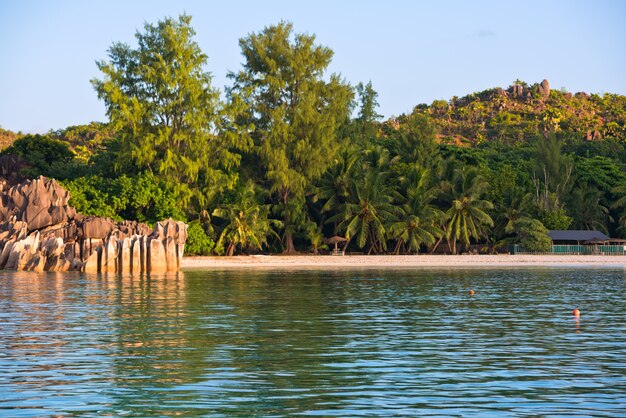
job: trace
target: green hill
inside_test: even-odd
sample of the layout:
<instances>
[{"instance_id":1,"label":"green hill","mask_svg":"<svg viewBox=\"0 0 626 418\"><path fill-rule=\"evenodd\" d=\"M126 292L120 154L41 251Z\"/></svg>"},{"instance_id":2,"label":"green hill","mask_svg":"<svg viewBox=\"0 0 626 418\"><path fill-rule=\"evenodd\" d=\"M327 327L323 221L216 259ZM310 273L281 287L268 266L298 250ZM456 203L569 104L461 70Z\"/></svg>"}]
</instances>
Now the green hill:
<instances>
[{"instance_id":1,"label":"green hill","mask_svg":"<svg viewBox=\"0 0 626 418\"><path fill-rule=\"evenodd\" d=\"M475 145L487 140L511 144L523 141L528 137L545 136L553 132L560 138L570 140L576 139L589 141L613 138L622 141L626 140L626 96L607 93L602 95L580 92L573 94L562 89L558 90L551 89L547 80L529 86L526 82L517 81L506 89L494 88L460 97L454 97L448 101L436 100L429 105L422 104L415 107L414 114L428 114L437 128L439 138L441 142L462 145Z\"/></svg>"}]
</instances>

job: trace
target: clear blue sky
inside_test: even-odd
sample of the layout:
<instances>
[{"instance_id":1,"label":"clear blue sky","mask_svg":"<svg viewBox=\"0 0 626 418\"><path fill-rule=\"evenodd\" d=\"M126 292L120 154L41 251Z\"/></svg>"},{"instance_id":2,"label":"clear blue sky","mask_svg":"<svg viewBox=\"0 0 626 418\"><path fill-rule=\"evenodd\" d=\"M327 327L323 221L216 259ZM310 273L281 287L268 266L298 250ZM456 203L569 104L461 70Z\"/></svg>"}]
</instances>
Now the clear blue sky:
<instances>
[{"instance_id":1,"label":"clear blue sky","mask_svg":"<svg viewBox=\"0 0 626 418\"><path fill-rule=\"evenodd\" d=\"M225 73L239 69L241 63L238 39L283 19L293 22L296 31L316 34L319 43L330 47L336 52L330 71L341 73L351 84L371 80L379 94L380 112L386 117L410 112L415 105L458 96L492 87L509 85L517 78L532 83L548 78L553 88L565 87L568 91L607 92L626 94L626 1L409 1L221 1L62 1L0 0L0 126L14 131L39 132L95 121L106 121L104 106L97 98L89 80L100 75L94 62L107 57L107 50L114 41L123 41L135 46L134 34L143 24L185 12L192 15L198 43L209 58L207 70L214 74L214 85L222 90L228 83Z\"/></svg>"}]
</instances>

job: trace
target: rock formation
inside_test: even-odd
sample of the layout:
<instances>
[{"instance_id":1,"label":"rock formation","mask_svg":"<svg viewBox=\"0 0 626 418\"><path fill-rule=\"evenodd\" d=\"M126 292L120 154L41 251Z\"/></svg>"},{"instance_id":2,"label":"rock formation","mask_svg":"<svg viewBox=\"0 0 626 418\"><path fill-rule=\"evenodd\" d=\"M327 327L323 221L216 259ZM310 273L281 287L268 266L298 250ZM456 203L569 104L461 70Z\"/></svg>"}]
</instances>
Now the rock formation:
<instances>
[{"instance_id":1,"label":"rock formation","mask_svg":"<svg viewBox=\"0 0 626 418\"><path fill-rule=\"evenodd\" d=\"M183 254L187 235L187 224L170 220L159 222L153 230L148 225L132 221L116 222L106 218L80 215L73 207L68 205L70 194L53 179L41 177L10 185L5 181L0 181L0 269L39 271L59 271L78 270L88 272L127 273L157 273L178 271Z\"/></svg>"},{"instance_id":2,"label":"rock formation","mask_svg":"<svg viewBox=\"0 0 626 418\"><path fill-rule=\"evenodd\" d=\"M544 99L549 97L550 95L550 87L549 83L547 79L545 79L538 85L538 90L540 94Z\"/></svg>"}]
</instances>

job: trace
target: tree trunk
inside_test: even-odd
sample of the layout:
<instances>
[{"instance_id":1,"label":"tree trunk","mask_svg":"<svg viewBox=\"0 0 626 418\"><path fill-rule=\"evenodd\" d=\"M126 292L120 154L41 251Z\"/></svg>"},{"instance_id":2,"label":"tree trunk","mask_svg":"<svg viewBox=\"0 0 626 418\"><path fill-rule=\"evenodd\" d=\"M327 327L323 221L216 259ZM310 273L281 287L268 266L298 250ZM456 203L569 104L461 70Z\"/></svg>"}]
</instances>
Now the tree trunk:
<instances>
[{"instance_id":1,"label":"tree trunk","mask_svg":"<svg viewBox=\"0 0 626 418\"><path fill-rule=\"evenodd\" d=\"M430 253L431 255L434 254L434 253L440 244L443 239L443 235L442 235L431 250Z\"/></svg>"},{"instance_id":2,"label":"tree trunk","mask_svg":"<svg viewBox=\"0 0 626 418\"><path fill-rule=\"evenodd\" d=\"M394 251L396 255L399 255L400 249L402 243L402 239L399 239L397 243Z\"/></svg>"},{"instance_id":3,"label":"tree trunk","mask_svg":"<svg viewBox=\"0 0 626 418\"><path fill-rule=\"evenodd\" d=\"M280 191L280 199L284 209L284 225L285 231L283 239L284 243L284 254L292 254L296 253L293 241L293 232L291 228L290 221L290 215L288 211L288 206L290 191L288 188L282 188Z\"/></svg>"},{"instance_id":4,"label":"tree trunk","mask_svg":"<svg viewBox=\"0 0 626 418\"><path fill-rule=\"evenodd\" d=\"M227 252L227 256L233 256L235 247L235 244L232 242L231 242L228 247Z\"/></svg>"},{"instance_id":5,"label":"tree trunk","mask_svg":"<svg viewBox=\"0 0 626 418\"><path fill-rule=\"evenodd\" d=\"M285 230L284 242L285 240L285 245L284 254L295 254L296 252L293 242L293 234L290 229Z\"/></svg>"}]
</instances>

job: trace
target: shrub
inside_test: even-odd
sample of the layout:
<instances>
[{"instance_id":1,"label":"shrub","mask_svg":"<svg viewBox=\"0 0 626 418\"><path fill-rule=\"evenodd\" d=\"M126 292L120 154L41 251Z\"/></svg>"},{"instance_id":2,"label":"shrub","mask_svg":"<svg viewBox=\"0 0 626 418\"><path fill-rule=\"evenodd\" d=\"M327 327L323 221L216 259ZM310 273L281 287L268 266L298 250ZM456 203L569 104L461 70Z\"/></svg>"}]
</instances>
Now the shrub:
<instances>
[{"instance_id":1,"label":"shrub","mask_svg":"<svg viewBox=\"0 0 626 418\"><path fill-rule=\"evenodd\" d=\"M206 233L200 224L200 222L196 220L189 224L187 241L185 248L185 255L210 255L215 247L215 243Z\"/></svg>"}]
</instances>

